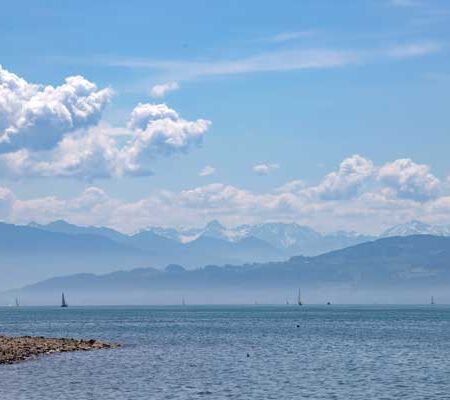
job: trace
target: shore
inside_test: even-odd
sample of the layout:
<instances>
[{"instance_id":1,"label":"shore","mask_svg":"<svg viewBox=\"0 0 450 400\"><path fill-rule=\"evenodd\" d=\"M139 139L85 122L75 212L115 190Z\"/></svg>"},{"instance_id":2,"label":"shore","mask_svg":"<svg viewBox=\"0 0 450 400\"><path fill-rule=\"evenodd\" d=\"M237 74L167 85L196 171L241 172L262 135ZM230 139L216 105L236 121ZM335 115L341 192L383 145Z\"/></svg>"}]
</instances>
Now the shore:
<instances>
[{"instance_id":1,"label":"shore","mask_svg":"<svg viewBox=\"0 0 450 400\"><path fill-rule=\"evenodd\" d=\"M0 364L10 364L22 361L40 355L64 352L85 351L115 348L120 346L118 345L104 342L92 339L90 340L82 340L62 338L31 337L31 336L18 337L0 336Z\"/></svg>"}]
</instances>

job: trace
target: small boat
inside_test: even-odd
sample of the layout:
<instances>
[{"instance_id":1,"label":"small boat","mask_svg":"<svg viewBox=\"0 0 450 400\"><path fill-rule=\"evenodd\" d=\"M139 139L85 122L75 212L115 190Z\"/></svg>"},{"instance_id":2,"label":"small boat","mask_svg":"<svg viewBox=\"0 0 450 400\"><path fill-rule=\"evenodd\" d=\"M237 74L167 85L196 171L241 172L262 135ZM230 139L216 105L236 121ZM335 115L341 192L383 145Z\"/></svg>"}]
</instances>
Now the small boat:
<instances>
[{"instance_id":1,"label":"small boat","mask_svg":"<svg viewBox=\"0 0 450 400\"><path fill-rule=\"evenodd\" d=\"M288 299L286 299L286 305L289 305L290 304Z\"/></svg>"},{"instance_id":2,"label":"small boat","mask_svg":"<svg viewBox=\"0 0 450 400\"><path fill-rule=\"evenodd\" d=\"M63 308L67 308L68 306L68 305L66 301L64 293L62 293L62 297L61 306Z\"/></svg>"},{"instance_id":3,"label":"small boat","mask_svg":"<svg viewBox=\"0 0 450 400\"><path fill-rule=\"evenodd\" d=\"M16 307L20 307L20 305L18 297L16 297L15 300L15 305Z\"/></svg>"},{"instance_id":4,"label":"small boat","mask_svg":"<svg viewBox=\"0 0 450 400\"><path fill-rule=\"evenodd\" d=\"M327 305L331 305L331 302L327 302Z\"/></svg>"},{"instance_id":5,"label":"small boat","mask_svg":"<svg viewBox=\"0 0 450 400\"><path fill-rule=\"evenodd\" d=\"M431 300L430 304L433 305L435 304L434 297L435 296L431 296Z\"/></svg>"},{"instance_id":6,"label":"small boat","mask_svg":"<svg viewBox=\"0 0 450 400\"><path fill-rule=\"evenodd\" d=\"M301 298L301 292L299 287L298 292L298 305L301 306L303 305Z\"/></svg>"}]
</instances>

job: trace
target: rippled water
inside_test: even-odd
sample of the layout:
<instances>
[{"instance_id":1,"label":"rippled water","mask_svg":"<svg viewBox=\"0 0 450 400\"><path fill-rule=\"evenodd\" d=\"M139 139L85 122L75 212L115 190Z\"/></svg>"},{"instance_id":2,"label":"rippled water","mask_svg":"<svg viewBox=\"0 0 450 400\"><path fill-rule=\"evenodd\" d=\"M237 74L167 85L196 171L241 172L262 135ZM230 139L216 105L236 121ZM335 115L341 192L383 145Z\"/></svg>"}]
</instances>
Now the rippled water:
<instances>
[{"instance_id":1,"label":"rippled water","mask_svg":"<svg viewBox=\"0 0 450 400\"><path fill-rule=\"evenodd\" d=\"M72 308L66 309L38 308L0 309L0 333L19 335L44 335L60 337L98 338L123 343L122 349L51 355L14 365L0 366L0 400L99 399L305 399L450 399L450 306L398 307L296 306L200 307L182 307L100 308Z\"/></svg>"}]
</instances>

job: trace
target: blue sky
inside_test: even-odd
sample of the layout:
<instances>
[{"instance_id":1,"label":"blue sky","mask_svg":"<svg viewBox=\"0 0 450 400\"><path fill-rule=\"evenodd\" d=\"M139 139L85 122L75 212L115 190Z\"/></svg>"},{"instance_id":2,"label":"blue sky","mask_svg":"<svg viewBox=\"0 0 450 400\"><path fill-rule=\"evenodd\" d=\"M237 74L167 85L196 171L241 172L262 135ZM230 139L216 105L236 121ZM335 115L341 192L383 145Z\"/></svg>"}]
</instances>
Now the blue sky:
<instances>
[{"instance_id":1,"label":"blue sky","mask_svg":"<svg viewBox=\"0 0 450 400\"><path fill-rule=\"evenodd\" d=\"M105 224L126 230L131 217L133 230L146 225L197 225L215 217L227 223L285 220L308 224L322 230L349 229L375 231L391 223L417 217L432 222L447 222L449 128L448 111L450 96L450 5L445 1L405 0L313 1L222 1L213 6L207 1L107 1L16 1L3 4L0 31L1 63L3 70L40 87L33 96L21 93L14 102L14 114L9 103L0 109L0 130L9 145L0 146L2 219L25 224L32 219L46 221L60 217L79 223ZM45 86L61 87L69 76L83 76L76 85L96 84L91 92L95 109L76 123L73 113L70 128L54 104L66 106L59 93L43 96ZM177 115L171 132L149 139L150 125L130 130L131 113L138 104L164 104ZM102 194L100 202L78 208L72 205L94 190ZM302 188L280 199L280 187L302 180ZM67 159L91 152L94 140L96 155L69 166ZM332 186L338 195L324 195L325 185ZM356 159L355 154L371 164L370 171ZM111 207L125 207L118 216ZM142 135L130 146L125 145L137 135ZM172 141L182 135L182 144Z\"/></svg>"}]
</instances>

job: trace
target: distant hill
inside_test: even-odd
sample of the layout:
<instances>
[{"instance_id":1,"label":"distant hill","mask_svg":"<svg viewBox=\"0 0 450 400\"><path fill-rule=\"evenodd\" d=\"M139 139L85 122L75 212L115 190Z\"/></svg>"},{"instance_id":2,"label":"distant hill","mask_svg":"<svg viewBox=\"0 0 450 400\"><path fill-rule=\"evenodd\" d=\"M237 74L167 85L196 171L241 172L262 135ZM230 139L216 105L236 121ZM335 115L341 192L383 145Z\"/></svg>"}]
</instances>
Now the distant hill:
<instances>
[{"instance_id":1,"label":"distant hill","mask_svg":"<svg viewBox=\"0 0 450 400\"><path fill-rule=\"evenodd\" d=\"M110 228L89 226L87 227L74 225L67 222L63 220L58 220L45 225L35 223L31 223L27 226L51 232L59 233L72 234L85 234L103 236L115 241L120 242L127 242L128 236Z\"/></svg>"},{"instance_id":2,"label":"distant hill","mask_svg":"<svg viewBox=\"0 0 450 400\"><path fill-rule=\"evenodd\" d=\"M181 263L189 268L199 267L211 263L221 265L229 263L239 263L286 259L287 255L265 242L253 238L232 243L218 239L213 242L205 238L185 244L158 235L151 232L143 232L129 236L108 228L80 227L60 221L46 225L19 226L10 224L0 223L0 290L19 286L57 275L85 272L102 273L139 267L151 267L160 268L171 263Z\"/></svg>"},{"instance_id":3,"label":"distant hill","mask_svg":"<svg viewBox=\"0 0 450 400\"><path fill-rule=\"evenodd\" d=\"M93 272L100 273L130 267L149 266L146 254L140 250L123 243L117 242L102 236L90 234L71 234L47 231L27 226L22 226L0 223L0 274L2 278L0 282L0 289L4 289L56 275L80 272Z\"/></svg>"},{"instance_id":4,"label":"distant hill","mask_svg":"<svg viewBox=\"0 0 450 400\"><path fill-rule=\"evenodd\" d=\"M171 293L179 297L187 292L194 298L202 299L201 293L209 293L204 301L227 294L227 299L247 299L249 293L264 293L266 300L274 293L282 293L292 295L300 285L305 292L316 290L324 299L339 295L343 298L350 298L357 292L388 293L380 298L393 299L402 292L422 301L428 298L428 293L446 293L450 287L450 238L425 235L386 238L327 253L316 257L294 257L284 262L259 263L236 266L208 266L190 271L178 266L170 266L165 271L143 268L125 272L118 272L100 276L87 274L55 278L29 286L18 292L21 296L41 298L44 293L54 296L63 289L77 296L109 302L113 299L118 303L127 303L130 298L145 299L157 298L158 293L164 295Z\"/></svg>"}]
</instances>

